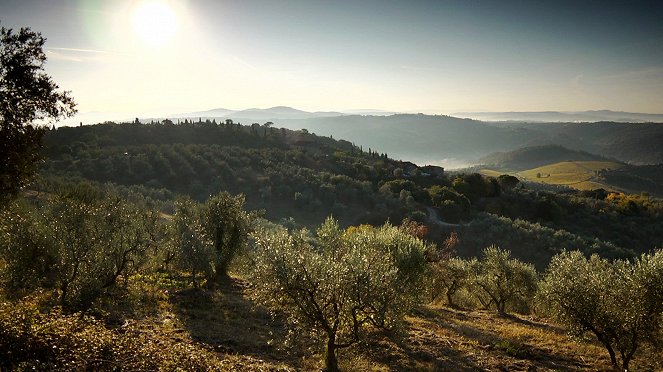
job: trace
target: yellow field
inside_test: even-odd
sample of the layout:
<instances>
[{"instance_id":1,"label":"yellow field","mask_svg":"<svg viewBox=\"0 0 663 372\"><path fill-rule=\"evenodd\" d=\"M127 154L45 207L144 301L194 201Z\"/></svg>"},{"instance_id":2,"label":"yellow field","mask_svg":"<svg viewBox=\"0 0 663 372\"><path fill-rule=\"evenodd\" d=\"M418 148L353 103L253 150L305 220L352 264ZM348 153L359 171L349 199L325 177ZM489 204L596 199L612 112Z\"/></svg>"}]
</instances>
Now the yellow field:
<instances>
[{"instance_id":1,"label":"yellow field","mask_svg":"<svg viewBox=\"0 0 663 372\"><path fill-rule=\"evenodd\" d=\"M502 174L510 174L528 181L567 186L582 190L590 190L599 188L603 188L610 191L620 191L609 185L601 182L597 175L598 171L602 169L618 169L624 165L616 162L602 161L568 161L566 162L561 162L519 172L501 171L487 168L479 171L482 175L496 177Z\"/></svg>"},{"instance_id":2,"label":"yellow field","mask_svg":"<svg viewBox=\"0 0 663 372\"><path fill-rule=\"evenodd\" d=\"M496 177L509 172L495 170L491 169L482 169L478 171L480 172L479 173L485 176Z\"/></svg>"},{"instance_id":3,"label":"yellow field","mask_svg":"<svg viewBox=\"0 0 663 372\"><path fill-rule=\"evenodd\" d=\"M597 172L602 169L616 169L622 167L621 163L602 161L571 161L557 163L532 169L518 173L517 175L529 181L551 184L567 186L583 190L590 189L602 188L610 190L614 190L614 188L597 180Z\"/></svg>"}]
</instances>

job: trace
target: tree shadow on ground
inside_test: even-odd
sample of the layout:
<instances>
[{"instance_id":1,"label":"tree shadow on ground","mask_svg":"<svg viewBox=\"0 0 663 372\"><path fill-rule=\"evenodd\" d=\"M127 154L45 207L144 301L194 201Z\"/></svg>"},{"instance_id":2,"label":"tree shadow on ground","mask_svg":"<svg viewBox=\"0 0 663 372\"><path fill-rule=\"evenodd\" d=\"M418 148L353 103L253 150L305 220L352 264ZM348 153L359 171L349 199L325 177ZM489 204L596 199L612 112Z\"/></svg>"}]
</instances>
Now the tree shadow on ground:
<instances>
[{"instance_id":1,"label":"tree shadow on ground","mask_svg":"<svg viewBox=\"0 0 663 372\"><path fill-rule=\"evenodd\" d=\"M360 348L373 364L388 366L391 370L404 371L440 370L459 371L520 370L526 371L545 370L582 370L596 368L581 360L543 348L529 342L526 338L510 337L485 329L473 326L479 322L497 318L497 314L481 319L474 317L474 313L448 309L436 309L422 307L415 310L412 317L408 319L408 327L399 334L376 333ZM541 328L547 325L525 320L517 321L507 316L502 322L518 324L522 327Z\"/></svg>"},{"instance_id":2,"label":"tree shadow on ground","mask_svg":"<svg viewBox=\"0 0 663 372\"><path fill-rule=\"evenodd\" d=\"M509 370L524 368L530 370L535 370L540 368L558 370L573 370L593 368L583 361L548 349L544 349L529 341L528 337L510 337L489 329L481 329L468 324L480 324L484 322L495 322L501 320L513 327L518 326L538 329L548 332L560 332L560 328L523 319L510 314L504 315L494 314L473 318L474 313L459 313L455 311L446 309L425 309L420 316L424 319L435 324L442 329L461 337L473 340L478 344L478 348L486 351L498 364L502 361L515 364Z\"/></svg>"},{"instance_id":3,"label":"tree shadow on ground","mask_svg":"<svg viewBox=\"0 0 663 372\"><path fill-rule=\"evenodd\" d=\"M189 289L176 292L169 298L174 312L193 341L207 344L218 352L229 354L239 354L286 364L293 368L299 369L302 358L307 354L305 345L310 340L288 338L288 328L283 316L270 314L265 308L251 301L246 295L247 285L239 279L230 279L213 290L201 289Z\"/></svg>"}]
</instances>

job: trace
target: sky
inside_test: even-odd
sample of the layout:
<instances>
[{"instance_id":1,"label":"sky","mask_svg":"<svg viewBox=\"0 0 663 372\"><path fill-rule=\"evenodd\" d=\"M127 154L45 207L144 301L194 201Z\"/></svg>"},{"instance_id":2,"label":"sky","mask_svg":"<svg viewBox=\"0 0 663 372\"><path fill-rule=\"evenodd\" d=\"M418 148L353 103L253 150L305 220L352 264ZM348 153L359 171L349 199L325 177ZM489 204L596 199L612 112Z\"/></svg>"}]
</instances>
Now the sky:
<instances>
[{"instance_id":1,"label":"sky","mask_svg":"<svg viewBox=\"0 0 663 372\"><path fill-rule=\"evenodd\" d=\"M602 109L663 114L663 1L557 0L551 1L503 0L416 1L220 0L0 0L0 25L10 28L29 27L46 37L47 71L62 89L71 91L80 112L110 117L160 116L219 108L237 109L289 106L308 111L332 111L362 109L446 114L461 111L573 111Z\"/></svg>"}]
</instances>

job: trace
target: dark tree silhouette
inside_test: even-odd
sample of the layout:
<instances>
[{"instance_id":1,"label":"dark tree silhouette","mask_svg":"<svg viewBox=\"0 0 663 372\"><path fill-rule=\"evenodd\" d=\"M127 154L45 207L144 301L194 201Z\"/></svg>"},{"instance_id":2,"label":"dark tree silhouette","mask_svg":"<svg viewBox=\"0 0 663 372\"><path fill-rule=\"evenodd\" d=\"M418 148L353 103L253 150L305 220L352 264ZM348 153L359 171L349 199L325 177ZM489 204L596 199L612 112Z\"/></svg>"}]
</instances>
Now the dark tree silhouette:
<instances>
[{"instance_id":1,"label":"dark tree silhouette","mask_svg":"<svg viewBox=\"0 0 663 372\"><path fill-rule=\"evenodd\" d=\"M44 121L54 121L60 118L73 115L76 111L74 102L69 92L58 91L59 88L43 70L46 58L43 48L45 40L40 33L33 31L29 28L21 28L18 32L2 27L0 33L0 207L10 200L35 174L42 156L40 150L45 127L36 126L35 122Z\"/></svg>"}]
</instances>

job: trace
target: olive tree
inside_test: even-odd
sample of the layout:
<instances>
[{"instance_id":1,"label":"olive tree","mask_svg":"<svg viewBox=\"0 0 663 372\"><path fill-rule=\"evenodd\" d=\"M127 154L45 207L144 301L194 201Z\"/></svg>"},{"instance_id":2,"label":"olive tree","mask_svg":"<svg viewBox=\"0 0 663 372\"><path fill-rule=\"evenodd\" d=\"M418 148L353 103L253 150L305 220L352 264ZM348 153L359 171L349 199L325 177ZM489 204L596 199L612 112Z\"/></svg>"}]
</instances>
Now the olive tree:
<instances>
[{"instance_id":1,"label":"olive tree","mask_svg":"<svg viewBox=\"0 0 663 372\"><path fill-rule=\"evenodd\" d=\"M449 259L436 262L432 266L432 300L435 301L439 296L445 295L447 304L452 307L456 306L454 299L457 292L462 289L470 287L476 274L476 267L478 263L477 259L467 260L458 257L454 257Z\"/></svg>"},{"instance_id":2,"label":"olive tree","mask_svg":"<svg viewBox=\"0 0 663 372\"><path fill-rule=\"evenodd\" d=\"M28 27L16 31L2 27L0 31L0 207L4 206L36 173L41 159L40 151L44 129L36 126L34 121L47 120L54 120L75 114L75 105L68 92L58 91L59 87L53 81L43 70L46 58L43 48L45 40L40 33L33 32Z\"/></svg>"},{"instance_id":3,"label":"olive tree","mask_svg":"<svg viewBox=\"0 0 663 372\"><path fill-rule=\"evenodd\" d=\"M541 282L537 296L537 302L541 310L569 327L571 334L578 337L588 332L592 332L609 353L611 362L616 369L627 370L631 361L639 347L644 343L660 346L661 338L661 323L663 312L663 250L644 255L632 262L619 260L611 262L596 255L586 258L579 251L561 253L553 258ZM621 360L621 366L618 360L618 355Z\"/></svg>"},{"instance_id":4,"label":"olive tree","mask_svg":"<svg viewBox=\"0 0 663 372\"><path fill-rule=\"evenodd\" d=\"M229 266L240 251L246 247L252 222L256 218L256 213L249 213L244 210L244 195L233 196L226 192L222 192L210 198L205 204L197 203L187 198L180 199L176 203L173 231L173 237L175 249L180 256L180 265L191 271L193 284L196 288L199 284L197 275L201 273L208 280L220 280L226 277Z\"/></svg>"},{"instance_id":5,"label":"olive tree","mask_svg":"<svg viewBox=\"0 0 663 372\"><path fill-rule=\"evenodd\" d=\"M537 287L537 274L534 266L511 257L511 252L492 246L483 250L483 256L476 266L476 276L473 282L474 294L480 303L486 308L495 308L500 313L504 313L510 308L524 311L528 309Z\"/></svg>"},{"instance_id":6,"label":"olive tree","mask_svg":"<svg viewBox=\"0 0 663 372\"><path fill-rule=\"evenodd\" d=\"M59 289L60 303L68 308L86 308L109 288L115 286L120 278L125 278L141 267L150 248L157 244L152 233L158 222L156 213L141 208L86 184L81 184L53 193L48 200L31 203L24 200L15 200L2 212L0 252L5 262L5 278L10 287L30 290L39 287Z\"/></svg>"},{"instance_id":7,"label":"olive tree","mask_svg":"<svg viewBox=\"0 0 663 372\"><path fill-rule=\"evenodd\" d=\"M213 263L216 261L216 253L213 248L213 242L203 225L202 208L199 204L188 198L179 199L175 204L175 216L173 222L173 236L174 246L180 268L190 270L192 283L195 288L198 288L200 283L198 276L200 274L207 278L212 278L214 271Z\"/></svg>"},{"instance_id":8,"label":"olive tree","mask_svg":"<svg viewBox=\"0 0 663 372\"><path fill-rule=\"evenodd\" d=\"M293 322L321 336L325 343L325 367L329 372L338 370L336 350L350 346L360 340L366 327L388 328L397 324L407 310L417 302L423 291L427 267L424 254L427 248L423 241L395 227L388 225L378 228L366 226L341 230L335 220L329 218L313 236L304 230L290 234L283 228L269 232L264 231L254 234L256 245L255 267L252 273L252 278L258 298L271 308L281 310L290 316Z\"/></svg>"},{"instance_id":9,"label":"olive tree","mask_svg":"<svg viewBox=\"0 0 663 372\"><path fill-rule=\"evenodd\" d=\"M215 273L217 279L222 279L227 276L228 269L230 265L239 252L244 249L247 243L252 221L256 217L256 213L249 213L245 211L244 206L245 198L242 194L234 196L226 192L222 192L208 199L204 207L203 225L208 235L212 240L215 253Z\"/></svg>"}]
</instances>

